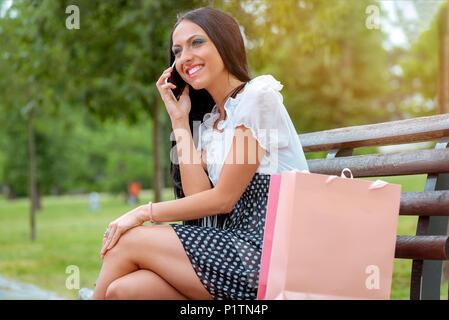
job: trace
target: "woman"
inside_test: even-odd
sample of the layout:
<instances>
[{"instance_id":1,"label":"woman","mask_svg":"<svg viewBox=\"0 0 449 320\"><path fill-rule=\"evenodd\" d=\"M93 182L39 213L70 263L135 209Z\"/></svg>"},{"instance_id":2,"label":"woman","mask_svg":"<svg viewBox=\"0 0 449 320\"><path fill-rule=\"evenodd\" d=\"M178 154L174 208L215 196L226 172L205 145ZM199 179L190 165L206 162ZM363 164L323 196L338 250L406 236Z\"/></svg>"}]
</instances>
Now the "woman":
<instances>
[{"instance_id":1,"label":"woman","mask_svg":"<svg viewBox=\"0 0 449 320\"><path fill-rule=\"evenodd\" d=\"M177 154L179 163L171 166L177 200L144 205L125 214L110 224L104 238L101 255L104 260L93 298L102 299L255 299L257 295L258 281L270 175L293 169L303 170L308 168L296 131L282 102L281 84L270 75L263 75L252 79L248 76L245 48L238 24L229 14L213 8L199 8L180 16L172 31L170 42L170 65L175 62L176 71L170 68L164 71L156 84L170 117L176 142L174 150ZM187 83L177 101L169 91L177 86L164 82L174 71ZM203 120L199 128L200 135L195 149L193 124L195 120ZM176 224L141 226L151 219L156 222L184 221L182 225Z\"/></svg>"}]
</instances>

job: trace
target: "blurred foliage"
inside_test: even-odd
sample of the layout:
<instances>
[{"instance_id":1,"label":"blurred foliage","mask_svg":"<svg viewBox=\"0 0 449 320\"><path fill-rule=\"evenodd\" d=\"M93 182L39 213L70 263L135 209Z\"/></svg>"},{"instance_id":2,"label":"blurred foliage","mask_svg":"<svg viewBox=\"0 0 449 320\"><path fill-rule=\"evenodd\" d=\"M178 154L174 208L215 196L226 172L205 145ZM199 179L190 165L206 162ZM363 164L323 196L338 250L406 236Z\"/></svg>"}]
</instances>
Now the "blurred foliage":
<instances>
[{"instance_id":1,"label":"blurred foliage","mask_svg":"<svg viewBox=\"0 0 449 320\"><path fill-rule=\"evenodd\" d=\"M75 193L96 191L127 192L127 184L131 181L139 181L144 188L151 188L152 182L152 147L150 134L151 123L142 121L131 127L122 121L116 122L103 122L90 118L86 121L86 116L79 112L70 114L73 124L67 127L56 119L40 119L39 126L35 129L36 141L38 183L40 194L50 194ZM11 156L4 159L3 173L11 192L16 196L25 196L28 192L28 164L26 128L22 126L8 126L6 132L6 141L3 146L4 153ZM46 130L50 125L51 133Z\"/></svg>"},{"instance_id":2,"label":"blurred foliage","mask_svg":"<svg viewBox=\"0 0 449 320\"><path fill-rule=\"evenodd\" d=\"M422 33L412 45L410 50L397 47L387 50L384 46L386 35L382 29L370 29L366 27L368 5L381 6L377 0L257 0L110 0L106 1L92 0L13 0L8 10L2 9L6 2L0 1L0 99L0 185L8 185L16 195L27 195L28 164L25 110L32 106L35 127L38 181L41 194L89 191L124 191L129 180L139 180L144 187L151 187L153 176L154 147L152 137L154 108L158 100L163 107L155 83L168 64L169 36L178 14L200 6L212 6L230 13L238 21L244 33L251 76L271 74L283 84L284 103L299 133L380 122L435 113L435 106L428 102L435 100L437 84L437 22L433 22L430 28ZM167 185L171 183L168 173L171 129L166 112L162 107L163 149L164 178ZM80 12L80 29L67 30L65 9L69 5L78 5Z\"/></svg>"},{"instance_id":3,"label":"blurred foliage","mask_svg":"<svg viewBox=\"0 0 449 320\"><path fill-rule=\"evenodd\" d=\"M437 108L438 76L439 59L438 54L438 30L440 10L444 7L448 7L449 3L445 1L441 3L438 11L435 15L428 29L424 30L419 36L416 41L412 43L410 50L407 51L403 50L398 62L399 69L401 73L397 81L397 85L401 98L399 105L399 112L407 117L426 116L434 115Z\"/></svg>"},{"instance_id":4,"label":"blurred foliage","mask_svg":"<svg viewBox=\"0 0 449 320\"><path fill-rule=\"evenodd\" d=\"M368 5L377 3L373 1L299 1L285 0L279 1L256 2L246 1L256 6L257 19L253 19L255 24L246 34L253 46L248 53L250 62L258 74L272 74L285 85L283 90L284 102L298 131L302 133L352 125L379 122L388 118L383 107L375 103L387 90L386 50L381 46L385 36L380 30L368 29L365 25L366 18L365 9Z\"/></svg>"}]
</instances>

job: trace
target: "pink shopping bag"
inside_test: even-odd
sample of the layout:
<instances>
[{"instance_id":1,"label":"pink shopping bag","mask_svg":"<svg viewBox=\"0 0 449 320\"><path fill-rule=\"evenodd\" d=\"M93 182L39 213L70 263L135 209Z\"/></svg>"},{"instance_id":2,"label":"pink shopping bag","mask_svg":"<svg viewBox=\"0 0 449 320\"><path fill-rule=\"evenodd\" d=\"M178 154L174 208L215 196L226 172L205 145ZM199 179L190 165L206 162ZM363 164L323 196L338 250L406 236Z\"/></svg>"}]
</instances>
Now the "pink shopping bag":
<instances>
[{"instance_id":1,"label":"pink shopping bag","mask_svg":"<svg viewBox=\"0 0 449 320\"><path fill-rule=\"evenodd\" d=\"M267 210L267 228L273 227L271 252L268 244L264 242L261 266L262 285L266 276L266 288L260 288L260 299L389 299L390 295L399 207L400 203L401 186L380 181L370 181L294 171L282 172L276 213ZM269 219L273 220L275 215L275 222L268 224ZM270 255L268 264L266 255Z\"/></svg>"},{"instance_id":2,"label":"pink shopping bag","mask_svg":"<svg viewBox=\"0 0 449 320\"><path fill-rule=\"evenodd\" d=\"M264 300L265 298L267 280L272 247L274 228L279 194L279 190L281 182L281 175L271 175L270 180L269 192L267 204L267 210L265 220L265 225L264 236L261 260L261 266L259 276L258 292L257 296L257 300Z\"/></svg>"}]
</instances>

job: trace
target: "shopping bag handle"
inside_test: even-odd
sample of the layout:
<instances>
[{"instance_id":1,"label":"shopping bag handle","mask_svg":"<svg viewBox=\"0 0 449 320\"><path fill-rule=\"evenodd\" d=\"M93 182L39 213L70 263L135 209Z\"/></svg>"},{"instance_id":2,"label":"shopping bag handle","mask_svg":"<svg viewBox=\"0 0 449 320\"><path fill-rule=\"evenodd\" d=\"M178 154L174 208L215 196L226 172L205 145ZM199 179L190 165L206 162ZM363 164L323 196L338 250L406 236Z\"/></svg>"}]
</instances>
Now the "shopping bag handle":
<instances>
[{"instance_id":1,"label":"shopping bag handle","mask_svg":"<svg viewBox=\"0 0 449 320\"><path fill-rule=\"evenodd\" d=\"M344 168L341 173L340 177L343 178L348 178L345 174L345 173L347 170L350 174L350 179L353 179L353 175L350 169L348 168ZM338 177L336 175L332 175L330 176L329 176L326 182L326 184L330 182L336 178Z\"/></svg>"},{"instance_id":2,"label":"shopping bag handle","mask_svg":"<svg viewBox=\"0 0 449 320\"><path fill-rule=\"evenodd\" d=\"M368 189L370 190L375 189L379 189L387 185L388 183L382 180L377 179L377 180L372 183ZM350 169L348 168L344 168L341 172L341 173L340 177L343 178L347 179L348 178L345 174L345 172L349 172L350 176L350 179L353 179L353 175ZM327 184L334 180L334 179L338 177L335 175L330 175L326 181L326 185ZM309 173L310 175L310 171L306 170L299 171L298 169L294 169L291 171L296 172Z\"/></svg>"}]
</instances>

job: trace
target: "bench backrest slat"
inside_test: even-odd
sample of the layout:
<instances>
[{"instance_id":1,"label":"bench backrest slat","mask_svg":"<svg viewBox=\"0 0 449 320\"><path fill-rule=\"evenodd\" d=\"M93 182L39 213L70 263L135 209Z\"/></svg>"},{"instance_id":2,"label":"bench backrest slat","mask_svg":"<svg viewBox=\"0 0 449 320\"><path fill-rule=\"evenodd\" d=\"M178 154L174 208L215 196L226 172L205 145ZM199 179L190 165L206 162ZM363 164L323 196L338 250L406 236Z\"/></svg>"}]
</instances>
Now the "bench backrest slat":
<instances>
[{"instance_id":1,"label":"bench backrest slat","mask_svg":"<svg viewBox=\"0 0 449 320\"><path fill-rule=\"evenodd\" d=\"M413 236L398 236L397 238L395 252L396 250L396 258L408 259L441 260L445 260L449 255L449 240L447 236L437 236L434 235L430 236L423 236L419 237Z\"/></svg>"},{"instance_id":2,"label":"bench backrest slat","mask_svg":"<svg viewBox=\"0 0 449 320\"><path fill-rule=\"evenodd\" d=\"M305 153L313 152L328 151L334 149L343 149L364 147L371 146L380 146L427 141L435 140L449 135L449 114L394 121L375 124L349 127L335 129L309 133L298 134Z\"/></svg>"},{"instance_id":3,"label":"bench backrest slat","mask_svg":"<svg viewBox=\"0 0 449 320\"><path fill-rule=\"evenodd\" d=\"M432 149L428 150L419 150L407 152L398 152L386 154L374 154L355 156L337 157L333 159L312 159L307 161L308 163L310 172L334 175L339 175L344 168L350 168L354 177L373 177L415 174L438 173L445 173L449 172L449 149Z\"/></svg>"},{"instance_id":4,"label":"bench backrest slat","mask_svg":"<svg viewBox=\"0 0 449 320\"><path fill-rule=\"evenodd\" d=\"M449 216L449 190L440 190L436 191L408 192L402 192L400 202L400 215L438 216Z\"/></svg>"}]
</instances>

